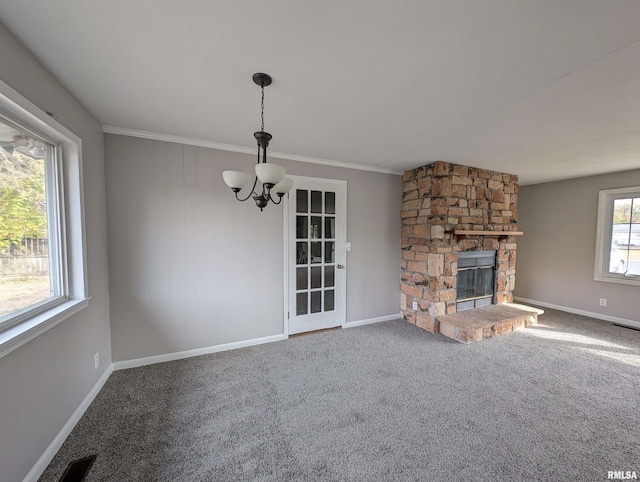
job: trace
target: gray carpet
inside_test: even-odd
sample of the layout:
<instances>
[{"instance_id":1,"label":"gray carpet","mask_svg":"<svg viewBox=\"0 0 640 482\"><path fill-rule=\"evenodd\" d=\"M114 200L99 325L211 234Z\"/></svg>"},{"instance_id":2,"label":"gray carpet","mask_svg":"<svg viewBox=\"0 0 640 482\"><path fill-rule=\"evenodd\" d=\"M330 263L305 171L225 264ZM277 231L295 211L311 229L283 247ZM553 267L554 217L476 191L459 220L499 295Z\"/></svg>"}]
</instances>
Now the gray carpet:
<instances>
[{"instance_id":1,"label":"gray carpet","mask_svg":"<svg viewBox=\"0 0 640 482\"><path fill-rule=\"evenodd\" d=\"M634 470L640 475L640 332L583 317L546 309L539 326L466 346L439 335L432 335L401 320L299 337L276 343L139 368L114 372L40 480L57 481L70 461L98 453L87 481L317 481L431 481L606 480L610 470Z\"/></svg>"}]
</instances>

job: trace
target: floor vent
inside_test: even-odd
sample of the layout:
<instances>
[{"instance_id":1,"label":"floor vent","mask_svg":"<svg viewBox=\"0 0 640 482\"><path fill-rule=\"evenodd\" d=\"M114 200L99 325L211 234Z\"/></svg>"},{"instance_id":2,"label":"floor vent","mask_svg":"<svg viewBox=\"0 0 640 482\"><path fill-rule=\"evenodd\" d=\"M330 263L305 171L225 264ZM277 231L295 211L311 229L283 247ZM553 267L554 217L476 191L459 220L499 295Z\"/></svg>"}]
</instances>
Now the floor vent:
<instances>
[{"instance_id":1,"label":"floor vent","mask_svg":"<svg viewBox=\"0 0 640 482\"><path fill-rule=\"evenodd\" d=\"M98 455L93 455L88 457L71 462L68 466L60 480L60 482L83 482L85 479L97 456Z\"/></svg>"},{"instance_id":2,"label":"floor vent","mask_svg":"<svg viewBox=\"0 0 640 482\"><path fill-rule=\"evenodd\" d=\"M640 331L640 328L630 326L614 323L612 324L615 326L616 326L620 327L637 331Z\"/></svg>"}]
</instances>

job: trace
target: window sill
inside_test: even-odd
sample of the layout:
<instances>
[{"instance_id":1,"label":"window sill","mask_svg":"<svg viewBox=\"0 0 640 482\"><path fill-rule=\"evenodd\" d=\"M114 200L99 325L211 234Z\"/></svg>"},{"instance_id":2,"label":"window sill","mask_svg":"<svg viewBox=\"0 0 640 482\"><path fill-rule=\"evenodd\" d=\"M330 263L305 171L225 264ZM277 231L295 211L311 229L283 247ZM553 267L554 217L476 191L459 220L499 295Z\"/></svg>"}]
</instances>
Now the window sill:
<instances>
[{"instance_id":1,"label":"window sill","mask_svg":"<svg viewBox=\"0 0 640 482\"><path fill-rule=\"evenodd\" d=\"M627 277L607 276L601 275L597 275L593 277L595 281L623 284L638 286L640 286L640 276Z\"/></svg>"},{"instance_id":2,"label":"window sill","mask_svg":"<svg viewBox=\"0 0 640 482\"><path fill-rule=\"evenodd\" d=\"M69 300L31 318L0 333L0 358L6 355L66 319L88 306L90 298L85 298L78 300Z\"/></svg>"}]
</instances>

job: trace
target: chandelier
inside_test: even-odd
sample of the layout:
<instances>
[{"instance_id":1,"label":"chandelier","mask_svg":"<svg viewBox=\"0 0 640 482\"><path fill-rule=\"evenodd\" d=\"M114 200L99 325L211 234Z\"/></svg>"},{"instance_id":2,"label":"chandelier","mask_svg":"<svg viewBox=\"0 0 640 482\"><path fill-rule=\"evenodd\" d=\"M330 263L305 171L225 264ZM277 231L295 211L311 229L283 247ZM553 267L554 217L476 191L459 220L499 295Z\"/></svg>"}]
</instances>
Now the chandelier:
<instances>
[{"instance_id":1,"label":"chandelier","mask_svg":"<svg viewBox=\"0 0 640 482\"><path fill-rule=\"evenodd\" d=\"M267 162L267 148L272 135L264 131L264 88L272 83L272 79L269 75L262 73L257 73L253 75L254 83L261 87L262 98L261 103L261 130L254 133L258 147L257 165L255 167L255 178L250 192L243 198L239 196L240 191L250 185L251 181L250 175L240 171L223 171L223 180L235 194L237 200L243 202L252 197L261 211L265 208L270 200L274 204L280 204L284 195L290 190L294 181L285 177L285 169L279 165ZM255 192L258 180L262 183L262 191ZM278 201L274 201L274 195L278 196Z\"/></svg>"}]
</instances>

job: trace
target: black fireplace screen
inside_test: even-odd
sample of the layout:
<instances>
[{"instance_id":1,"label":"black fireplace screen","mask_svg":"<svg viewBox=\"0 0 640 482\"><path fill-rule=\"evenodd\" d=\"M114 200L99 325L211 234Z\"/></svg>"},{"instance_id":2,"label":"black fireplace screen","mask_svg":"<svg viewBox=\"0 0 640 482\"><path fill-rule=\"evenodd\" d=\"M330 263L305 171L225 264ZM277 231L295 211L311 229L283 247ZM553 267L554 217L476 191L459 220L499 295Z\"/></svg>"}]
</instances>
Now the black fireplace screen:
<instances>
[{"instance_id":1,"label":"black fireplace screen","mask_svg":"<svg viewBox=\"0 0 640 482\"><path fill-rule=\"evenodd\" d=\"M491 305L493 301L495 281L495 265L496 251L473 251L459 253L458 264L457 285L457 311Z\"/></svg>"}]
</instances>

